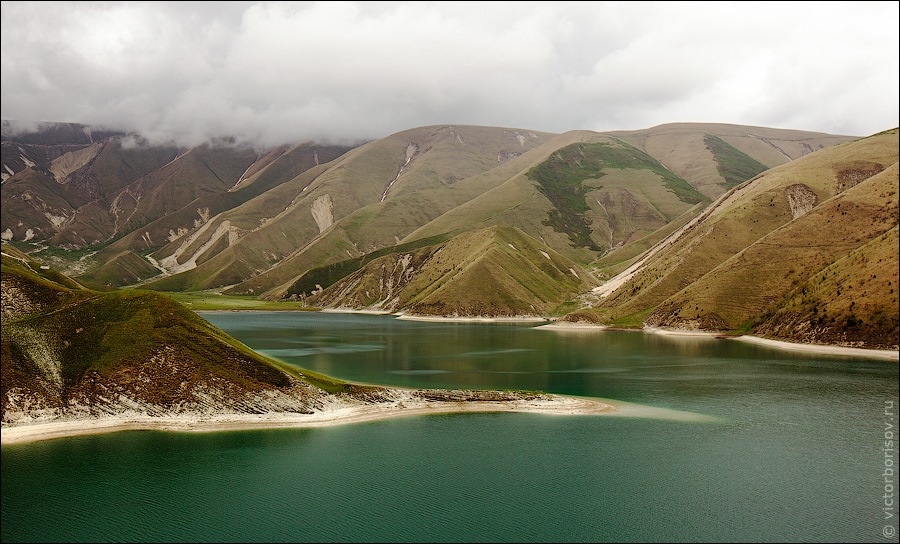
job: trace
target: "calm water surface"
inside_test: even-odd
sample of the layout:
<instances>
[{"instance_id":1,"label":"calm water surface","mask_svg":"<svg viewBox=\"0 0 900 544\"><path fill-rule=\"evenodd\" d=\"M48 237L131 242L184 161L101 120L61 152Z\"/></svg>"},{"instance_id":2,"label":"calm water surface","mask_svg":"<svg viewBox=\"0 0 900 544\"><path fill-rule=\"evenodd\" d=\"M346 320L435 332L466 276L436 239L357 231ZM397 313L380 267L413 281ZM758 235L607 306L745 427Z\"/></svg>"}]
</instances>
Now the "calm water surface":
<instances>
[{"instance_id":1,"label":"calm water surface","mask_svg":"<svg viewBox=\"0 0 900 544\"><path fill-rule=\"evenodd\" d=\"M298 366L352 381L416 387L518 388L618 399L718 416L719 423L694 423L601 417L562 417L516 414L478 414L419 417L321 429L248 431L202 434L131 432L2 447L2 541L12 541L890 541L883 536L884 424L897 422L898 367L895 363L789 353L732 341L670 337L621 332L556 332L515 325L410 322L384 316L295 313L222 313L203 316L258 351ZM885 416L885 403L893 401L892 420Z\"/></svg>"}]
</instances>

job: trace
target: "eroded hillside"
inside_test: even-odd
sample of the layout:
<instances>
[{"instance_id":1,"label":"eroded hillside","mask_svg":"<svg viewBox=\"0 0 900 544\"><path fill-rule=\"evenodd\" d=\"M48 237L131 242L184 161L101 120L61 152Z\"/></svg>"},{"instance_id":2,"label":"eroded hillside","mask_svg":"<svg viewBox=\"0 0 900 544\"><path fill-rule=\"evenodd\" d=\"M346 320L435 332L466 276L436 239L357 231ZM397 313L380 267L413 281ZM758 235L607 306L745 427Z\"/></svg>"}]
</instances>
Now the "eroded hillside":
<instances>
[{"instance_id":1,"label":"eroded hillside","mask_svg":"<svg viewBox=\"0 0 900 544\"><path fill-rule=\"evenodd\" d=\"M813 153L763 174L733 189L700 218L674 237L619 283L615 277L610 285L622 285L614 290L599 288L592 320L609 321L639 314L648 325L677 328L754 332L795 340L839 342L846 345L888 347L897 346L896 316L898 311L896 290L898 259L895 245L890 252L891 231L896 230L898 221L897 133L896 129ZM806 306L805 313L796 308L798 304ZM879 256L870 262L869 254ZM846 288L865 285L862 289Z\"/></svg>"},{"instance_id":2,"label":"eroded hillside","mask_svg":"<svg viewBox=\"0 0 900 544\"><path fill-rule=\"evenodd\" d=\"M517 229L506 227L492 227L462 234L445 242L382 256L323 290L317 290L308 299L310 304L335 307L407 312L420 315L460 316L535 316L552 314L578 294L596 285L594 278L575 263Z\"/></svg>"}]
</instances>

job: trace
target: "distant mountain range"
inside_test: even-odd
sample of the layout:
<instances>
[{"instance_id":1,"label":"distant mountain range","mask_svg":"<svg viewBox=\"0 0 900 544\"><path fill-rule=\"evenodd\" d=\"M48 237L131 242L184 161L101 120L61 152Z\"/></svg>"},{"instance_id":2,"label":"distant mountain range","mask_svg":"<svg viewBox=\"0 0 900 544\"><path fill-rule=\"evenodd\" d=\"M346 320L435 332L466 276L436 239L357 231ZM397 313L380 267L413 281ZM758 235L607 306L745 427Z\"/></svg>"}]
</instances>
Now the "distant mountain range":
<instances>
[{"instance_id":1,"label":"distant mountain range","mask_svg":"<svg viewBox=\"0 0 900 544\"><path fill-rule=\"evenodd\" d=\"M546 133L524 129L448 125L415 128L352 148L306 142L261 150L219 141L190 149L151 145L134 135L97 131L81 125L52 124L25 133L4 123L1 237L26 253L98 287L139 285L162 291L215 290L274 299L291 298L314 304L440 315L569 315L567 319L633 326L643 325L749 332L805 341L871 346L897 346L897 130L862 139L810 132L719 124L671 124L638 131Z\"/></svg>"}]
</instances>

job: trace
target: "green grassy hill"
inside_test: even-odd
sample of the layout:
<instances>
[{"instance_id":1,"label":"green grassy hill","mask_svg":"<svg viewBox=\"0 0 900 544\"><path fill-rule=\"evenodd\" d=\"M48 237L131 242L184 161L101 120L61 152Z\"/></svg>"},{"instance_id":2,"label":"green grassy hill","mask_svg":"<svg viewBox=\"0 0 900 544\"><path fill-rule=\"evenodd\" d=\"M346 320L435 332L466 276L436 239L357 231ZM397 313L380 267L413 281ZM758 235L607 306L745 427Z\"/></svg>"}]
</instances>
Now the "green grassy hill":
<instances>
[{"instance_id":1,"label":"green grassy hill","mask_svg":"<svg viewBox=\"0 0 900 544\"><path fill-rule=\"evenodd\" d=\"M599 321L612 321L643 312L648 324L667 327L743 331L752 331L770 314L797 296L793 291L803 288L812 277L895 228L898 220L897 171L898 146L896 129L823 150L767 172L735 189L674 242L648 260L628 282L597 304L596 311ZM861 309L854 319L870 323L880 314L896 313L896 297L890 293L890 286L883 285L880 290L866 291L866 298L876 294L864 316ZM873 337L849 338L846 342L862 342L872 345L896 345L896 337L882 335L878 341ZM882 279L896 276L897 253L880 264ZM779 330L784 337L793 338L780 320L781 328L771 323L766 331ZM844 290L840 296L851 302L856 295Z\"/></svg>"},{"instance_id":2,"label":"green grassy hill","mask_svg":"<svg viewBox=\"0 0 900 544\"><path fill-rule=\"evenodd\" d=\"M377 258L320 292L316 292L306 300L315 305L409 312L415 314L453 316L499 316L546 315L558 312L562 306L597 283L592 277L573 262L515 228L496 226L461 234L445 242L388 254Z\"/></svg>"},{"instance_id":3,"label":"green grassy hill","mask_svg":"<svg viewBox=\"0 0 900 544\"><path fill-rule=\"evenodd\" d=\"M152 415L188 413L259 413L268 411L307 412L318 406L327 395L320 387L340 391L344 385L264 359L166 296L148 291L119 291L102 293L85 289L66 277L39 265L4 245L2 260L3 321L2 326L2 416L4 423L122 413Z\"/></svg>"},{"instance_id":4,"label":"green grassy hill","mask_svg":"<svg viewBox=\"0 0 900 544\"><path fill-rule=\"evenodd\" d=\"M502 183L417 229L403 240L496 225L513 226L542 241L555 250L582 264L587 264L611 249L641 238L661 228L699 203L709 202L687 182L668 170L652 157L622 141L587 131L578 131L561 135L527 157L531 161Z\"/></svg>"}]
</instances>

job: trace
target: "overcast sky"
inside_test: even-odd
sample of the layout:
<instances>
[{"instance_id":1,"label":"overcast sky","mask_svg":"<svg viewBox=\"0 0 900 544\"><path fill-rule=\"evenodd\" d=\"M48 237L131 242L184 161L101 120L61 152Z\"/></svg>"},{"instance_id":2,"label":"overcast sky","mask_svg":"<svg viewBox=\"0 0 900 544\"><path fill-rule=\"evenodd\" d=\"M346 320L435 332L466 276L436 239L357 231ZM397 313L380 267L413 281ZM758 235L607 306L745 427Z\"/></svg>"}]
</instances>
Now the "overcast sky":
<instances>
[{"instance_id":1,"label":"overcast sky","mask_svg":"<svg viewBox=\"0 0 900 544\"><path fill-rule=\"evenodd\" d=\"M379 138L404 129L433 124L476 124L548 131L640 129L671 122L722 122L864 136L898 125L899 2L649 3L623 2L528 3L334 2L66 3L2 1L2 118L24 121L68 121L135 130L155 140L173 138L189 144L224 134L264 144L310 139L353 140Z\"/></svg>"}]
</instances>

